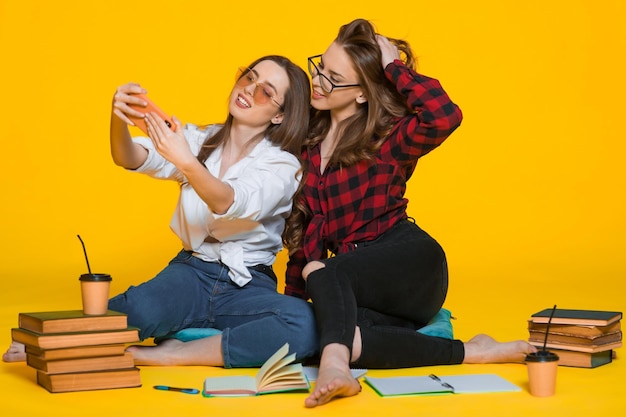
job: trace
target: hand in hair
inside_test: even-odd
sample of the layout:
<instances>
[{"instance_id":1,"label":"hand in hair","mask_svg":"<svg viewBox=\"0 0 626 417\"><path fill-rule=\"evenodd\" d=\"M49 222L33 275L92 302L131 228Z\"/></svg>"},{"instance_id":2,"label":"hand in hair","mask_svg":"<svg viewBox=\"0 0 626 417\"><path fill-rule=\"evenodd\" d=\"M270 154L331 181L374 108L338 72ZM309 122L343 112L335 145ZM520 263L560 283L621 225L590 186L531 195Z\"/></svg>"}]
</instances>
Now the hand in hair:
<instances>
[{"instance_id":1,"label":"hand in hair","mask_svg":"<svg viewBox=\"0 0 626 417\"><path fill-rule=\"evenodd\" d=\"M381 61L383 68L384 68L396 59L400 59L400 53L396 45L392 43L389 39L381 35L376 35L376 39L381 51L382 56Z\"/></svg>"}]
</instances>

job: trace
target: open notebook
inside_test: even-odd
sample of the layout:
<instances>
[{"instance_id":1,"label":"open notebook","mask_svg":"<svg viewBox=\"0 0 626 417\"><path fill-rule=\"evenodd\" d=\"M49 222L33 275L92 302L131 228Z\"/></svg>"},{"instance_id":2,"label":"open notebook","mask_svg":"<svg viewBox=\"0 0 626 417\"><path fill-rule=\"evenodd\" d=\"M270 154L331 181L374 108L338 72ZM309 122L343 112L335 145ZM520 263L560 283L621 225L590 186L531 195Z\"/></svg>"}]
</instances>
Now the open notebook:
<instances>
[{"instance_id":1,"label":"open notebook","mask_svg":"<svg viewBox=\"0 0 626 417\"><path fill-rule=\"evenodd\" d=\"M364 381L370 386L381 396L424 395L447 394L481 393L498 392L508 392L521 391L520 387L495 374L475 374L437 377L439 376L432 374L427 376L372 377L366 376Z\"/></svg>"},{"instance_id":2,"label":"open notebook","mask_svg":"<svg viewBox=\"0 0 626 417\"><path fill-rule=\"evenodd\" d=\"M303 369L304 374L307 376L308 380L312 382L317 380L319 369L316 367L304 366ZM356 379L360 378L367 373L367 369L351 369L352 376Z\"/></svg>"}]
</instances>

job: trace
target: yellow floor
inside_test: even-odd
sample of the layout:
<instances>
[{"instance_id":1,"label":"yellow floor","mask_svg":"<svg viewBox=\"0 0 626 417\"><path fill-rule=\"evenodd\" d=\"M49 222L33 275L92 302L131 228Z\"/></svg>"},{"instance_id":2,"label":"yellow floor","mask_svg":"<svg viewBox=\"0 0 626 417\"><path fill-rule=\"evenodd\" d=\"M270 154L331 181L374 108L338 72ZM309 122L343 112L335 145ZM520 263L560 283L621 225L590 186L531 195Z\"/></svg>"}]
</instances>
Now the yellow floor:
<instances>
[{"instance_id":1,"label":"yellow floor","mask_svg":"<svg viewBox=\"0 0 626 417\"><path fill-rule=\"evenodd\" d=\"M36 384L34 371L23 363L1 364L0 381L4 396L0 404L0 414L4 416L36 416L60 413L64 416L129 416L133 415L158 416L277 416L322 415L327 416L372 415L404 416L415 415L472 416L575 416L614 415L615 411L624 410L626 402L623 390L626 365L618 348L618 358L611 364L594 369L559 368L557 394L549 398L535 398L528 393L526 367L521 364L443 366L386 371L369 371L372 376L405 375L424 375L432 372L442 375L474 373L495 373L522 387L522 392L398 398L381 398L367 385L363 384L363 392L358 396L333 402L314 411L303 408L304 394L277 394L247 398L208 398L171 392L156 391L151 387L156 384L199 387L206 376L240 373L254 375L255 369L226 370L219 368L193 367L142 367L141 372L143 386L139 388L71 393L51 394ZM511 273L506 281L520 284L502 284L499 276L486 270L474 276L468 271L454 280L446 305L458 319L454 322L456 336L465 340L475 333L486 332L501 340L527 337L525 319L532 313L560 301L562 308L603 308L613 310L624 308L623 292L579 291L576 286L568 288L558 281L546 285L541 295L532 292L533 281ZM30 287L23 280L13 282L1 296L0 311L0 342L7 347L10 341L9 328L16 326L18 312L76 308L80 306L74 279L57 285L54 299L49 298L52 288Z\"/></svg>"},{"instance_id":2,"label":"yellow floor","mask_svg":"<svg viewBox=\"0 0 626 417\"><path fill-rule=\"evenodd\" d=\"M407 192L411 217L441 242L449 256L452 281L446 307L453 312L455 335L464 340L482 331L502 340L527 338L526 320L531 313L552 306L626 311L626 264L623 259L626 218L623 107L625 88L626 1L531 1L519 2L421 1L385 8L377 1L311 2L305 13L291 1L235 2L140 0L132 1L82 2L20 1L0 1L0 34L4 79L0 112L4 117L0 131L3 203L0 207L3 240L0 263L0 349L7 347L19 312L80 309L78 276L86 271L76 232L85 237L94 270L113 274L112 294L153 276L180 249L180 241L167 229L178 188L128 173L112 164L108 142L110 103L116 86L128 81L141 82L159 103L186 122L202 124L223 121L229 84L236 68L266 53L284 54L306 68L306 57L323 52L342 25L357 17L372 19L382 34L408 39L418 56L420 71L439 79L464 112L464 124L441 148L420 162ZM35 383L35 371L24 364L0 364L0 417L51 416L111 417L146 416L404 416L621 416L626 408L624 348L620 348L616 362L596 369L559 368L557 395L538 399L527 393L525 365L470 365L388 371L371 371L371 375L401 375L495 373L521 386L522 392L409 398L379 398L367 385L357 397L339 400L313 411L303 408L303 394L284 394L250 398L208 398L153 390L154 383L199 387L206 376L256 371L197 368L142 368L142 388L52 395Z\"/></svg>"}]
</instances>

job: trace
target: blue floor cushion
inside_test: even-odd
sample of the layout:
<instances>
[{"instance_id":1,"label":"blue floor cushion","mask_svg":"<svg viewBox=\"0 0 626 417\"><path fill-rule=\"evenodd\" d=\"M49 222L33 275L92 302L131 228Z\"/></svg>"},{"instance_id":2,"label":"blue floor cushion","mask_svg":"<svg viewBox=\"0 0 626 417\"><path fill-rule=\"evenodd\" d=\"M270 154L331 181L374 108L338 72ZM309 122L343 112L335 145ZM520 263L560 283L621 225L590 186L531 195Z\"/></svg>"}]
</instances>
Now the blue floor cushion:
<instances>
[{"instance_id":1,"label":"blue floor cushion","mask_svg":"<svg viewBox=\"0 0 626 417\"><path fill-rule=\"evenodd\" d=\"M427 335L450 339L453 339L453 330L451 320L451 312L444 308L441 308L440 310L427 325L417 330L417 332Z\"/></svg>"},{"instance_id":2,"label":"blue floor cushion","mask_svg":"<svg viewBox=\"0 0 626 417\"><path fill-rule=\"evenodd\" d=\"M176 339L185 342L204 338L223 333L221 331L213 328L187 328L163 337L155 338L155 343L159 343L167 339Z\"/></svg>"},{"instance_id":3,"label":"blue floor cushion","mask_svg":"<svg viewBox=\"0 0 626 417\"><path fill-rule=\"evenodd\" d=\"M453 330L451 320L451 312L445 308L441 308L440 310L427 325L417 330L420 333L427 335L450 339L453 339ZM187 328L163 337L155 338L155 343L159 343L167 339L175 339L186 342L213 336L221 333L221 331L213 328Z\"/></svg>"}]
</instances>

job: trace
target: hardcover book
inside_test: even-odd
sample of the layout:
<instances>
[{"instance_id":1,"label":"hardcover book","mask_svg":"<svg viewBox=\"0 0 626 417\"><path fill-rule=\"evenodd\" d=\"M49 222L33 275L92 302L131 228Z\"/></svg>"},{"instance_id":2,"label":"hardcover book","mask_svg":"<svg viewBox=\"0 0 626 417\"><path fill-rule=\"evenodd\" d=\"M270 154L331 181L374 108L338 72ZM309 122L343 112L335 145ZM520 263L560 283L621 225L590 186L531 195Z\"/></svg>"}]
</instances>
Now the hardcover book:
<instances>
[{"instance_id":1,"label":"hardcover book","mask_svg":"<svg viewBox=\"0 0 626 417\"><path fill-rule=\"evenodd\" d=\"M622 340L622 333L621 331L595 336L583 336L554 333L551 328L546 338L548 343L555 343L588 346L594 345L597 346L609 343L617 342ZM543 342L546 336L545 332L535 331L531 330L529 333L529 340L535 342Z\"/></svg>"},{"instance_id":2,"label":"hardcover book","mask_svg":"<svg viewBox=\"0 0 626 417\"><path fill-rule=\"evenodd\" d=\"M138 329L130 327L122 330L116 330L92 332L83 332L63 333L41 334L24 329L18 328L12 328L12 339L25 345L37 347L44 349L51 349L93 345L124 343L139 342Z\"/></svg>"},{"instance_id":3,"label":"hardcover book","mask_svg":"<svg viewBox=\"0 0 626 417\"><path fill-rule=\"evenodd\" d=\"M592 353L610 350L618 348L622 346L622 341L608 343L599 345L579 345L549 342L545 346L551 350L556 349L569 350L581 352L585 352ZM542 347L544 342L540 341L529 340L529 343L537 347Z\"/></svg>"},{"instance_id":4,"label":"hardcover book","mask_svg":"<svg viewBox=\"0 0 626 417\"><path fill-rule=\"evenodd\" d=\"M128 352L121 355L71 359L55 360L46 360L41 357L27 354L27 365L33 368L41 370L50 374L60 374L76 372L98 371L103 370L133 368L134 362L132 354Z\"/></svg>"},{"instance_id":5,"label":"hardcover book","mask_svg":"<svg viewBox=\"0 0 626 417\"><path fill-rule=\"evenodd\" d=\"M560 309L555 309L551 324L564 324L585 325L606 326L622 319L622 312L607 311L591 310ZM535 323L547 323L552 313L552 307L538 312L532 315L530 320Z\"/></svg>"},{"instance_id":6,"label":"hardcover book","mask_svg":"<svg viewBox=\"0 0 626 417\"><path fill-rule=\"evenodd\" d=\"M588 337L599 336L620 331L621 331L621 321L617 321L613 323L605 326L603 326L564 324L558 324L550 323L549 333L577 336ZM529 320L528 323L528 331L534 331L546 333L547 328L547 323L536 323Z\"/></svg>"},{"instance_id":7,"label":"hardcover book","mask_svg":"<svg viewBox=\"0 0 626 417\"><path fill-rule=\"evenodd\" d=\"M219 396L251 396L271 393L306 390L310 390L310 383L306 376L300 363L292 363L296 357L295 353L288 355L289 345L285 344L265 362L254 377L250 376L237 376L209 377L205 379L202 393L204 397Z\"/></svg>"},{"instance_id":8,"label":"hardcover book","mask_svg":"<svg viewBox=\"0 0 626 417\"><path fill-rule=\"evenodd\" d=\"M37 373L37 383L53 393L107 389L141 387L140 370L135 367L127 369L110 370L61 374L51 374L38 370Z\"/></svg>"},{"instance_id":9,"label":"hardcover book","mask_svg":"<svg viewBox=\"0 0 626 417\"><path fill-rule=\"evenodd\" d=\"M551 349L551 351L559 356L559 360L558 365L561 366L587 368L595 368L612 362L615 353L611 350L596 352L582 352L567 350L555 349Z\"/></svg>"},{"instance_id":10,"label":"hardcover book","mask_svg":"<svg viewBox=\"0 0 626 417\"><path fill-rule=\"evenodd\" d=\"M110 310L104 315L87 315L83 314L82 310L69 310L67 311L34 312L32 313L19 313L18 318L18 327L38 333L42 334L87 331L114 330L127 329L127 315Z\"/></svg>"},{"instance_id":11,"label":"hardcover book","mask_svg":"<svg viewBox=\"0 0 626 417\"><path fill-rule=\"evenodd\" d=\"M104 356L110 356L123 355L126 349L126 344L113 344L86 346L82 346L54 349L42 349L34 346L26 345L25 348L26 354L39 357L43 360L55 360L81 358Z\"/></svg>"}]
</instances>

